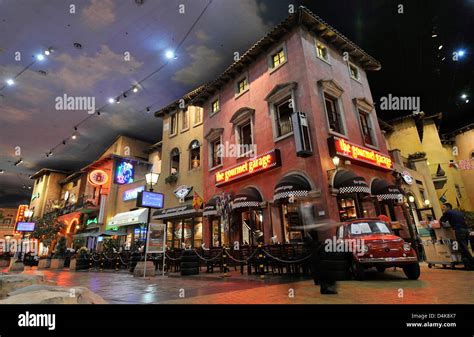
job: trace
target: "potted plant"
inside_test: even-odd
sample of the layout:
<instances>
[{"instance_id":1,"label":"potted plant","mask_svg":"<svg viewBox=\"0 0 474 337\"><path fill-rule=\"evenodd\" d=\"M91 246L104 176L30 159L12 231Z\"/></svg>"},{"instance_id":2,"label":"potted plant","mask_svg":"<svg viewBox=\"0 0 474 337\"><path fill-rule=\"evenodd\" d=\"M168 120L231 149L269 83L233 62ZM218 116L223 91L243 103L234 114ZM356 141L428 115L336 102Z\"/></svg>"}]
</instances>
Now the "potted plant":
<instances>
[{"instance_id":1,"label":"potted plant","mask_svg":"<svg viewBox=\"0 0 474 337\"><path fill-rule=\"evenodd\" d=\"M59 238L59 239L55 249L55 252L51 261L51 269L56 269L63 268L64 266L66 251L66 238L63 236Z\"/></svg>"},{"instance_id":2,"label":"potted plant","mask_svg":"<svg viewBox=\"0 0 474 337\"><path fill-rule=\"evenodd\" d=\"M0 267L8 267L10 264L11 254L9 252L5 252L1 254L0 255Z\"/></svg>"},{"instance_id":3,"label":"potted plant","mask_svg":"<svg viewBox=\"0 0 474 337\"><path fill-rule=\"evenodd\" d=\"M70 270L85 270L89 268L89 261L90 263L89 253L88 249L84 246L77 250L75 257L75 259L71 260Z\"/></svg>"}]
</instances>

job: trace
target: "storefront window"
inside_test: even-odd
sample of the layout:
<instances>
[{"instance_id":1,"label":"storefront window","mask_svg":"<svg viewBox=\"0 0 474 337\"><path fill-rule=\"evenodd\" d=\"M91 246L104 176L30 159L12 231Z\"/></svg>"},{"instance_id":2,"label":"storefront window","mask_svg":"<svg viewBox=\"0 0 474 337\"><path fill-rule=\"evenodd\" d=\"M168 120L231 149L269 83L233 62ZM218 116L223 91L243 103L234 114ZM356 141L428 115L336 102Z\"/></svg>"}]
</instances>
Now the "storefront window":
<instances>
[{"instance_id":1,"label":"storefront window","mask_svg":"<svg viewBox=\"0 0 474 337\"><path fill-rule=\"evenodd\" d=\"M169 248L174 247L173 244L173 223L172 221L168 221L167 224L167 233L166 246Z\"/></svg>"},{"instance_id":2,"label":"storefront window","mask_svg":"<svg viewBox=\"0 0 474 337\"><path fill-rule=\"evenodd\" d=\"M197 140L193 140L195 141L192 141L189 147L190 155L189 161L190 165L190 167L189 169L191 170L200 166L200 145L198 141Z\"/></svg>"},{"instance_id":3,"label":"storefront window","mask_svg":"<svg viewBox=\"0 0 474 337\"><path fill-rule=\"evenodd\" d=\"M188 249L201 247L203 238L202 233L202 217L198 217L196 218L176 219L167 221L167 246L175 248L184 248Z\"/></svg>"},{"instance_id":4,"label":"storefront window","mask_svg":"<svg viewBox=\"0 0 474 337\"><path fill-rule=\"evenodd\" d=\"M340 216L341 220L344 221L357 218L356 203L355 199L353 198L338 198L338 204Z\"/></svg>"},{"instance_id":5,"label":"storefront window","mask_svg":"<svg viewBox=\"0 0 474 337\"><path fill-rule=\"evenodd\" d=\"M285 243L289 243L302 241L302 230L295 230L294 227L300 226L300 220L298 210L298 204L284 204L281 206L282 218L282 222L284 239Z\"/></svg>"},{"instance_id":6,"label":"storefront window","mask_svg":"<svg viewBox=\"0 0 474 337\"><path fill-rule=\"evenodd\" d=\"M369 198L366 198L362 200L362 208L363 214L362 216L366 218L372 218L377 217L377 212L373 201Z\"/></svg>"}]
</instances>

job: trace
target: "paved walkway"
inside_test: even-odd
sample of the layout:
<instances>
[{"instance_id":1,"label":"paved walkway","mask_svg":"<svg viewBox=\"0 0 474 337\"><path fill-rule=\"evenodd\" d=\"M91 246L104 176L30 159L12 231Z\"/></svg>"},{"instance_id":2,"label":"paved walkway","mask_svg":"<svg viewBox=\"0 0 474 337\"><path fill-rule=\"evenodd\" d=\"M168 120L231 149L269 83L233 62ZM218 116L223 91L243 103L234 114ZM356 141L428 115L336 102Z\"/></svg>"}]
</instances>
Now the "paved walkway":
<instances>
[{"instance_id":1,"label":"paved walkway","mask_svg":"<svg viewBox=\"0 0 474 337\"><path fill-rule=\"evenodd\" d=\"M81 272L57 271L29 269L25 273L42 273L48 279L62 286L86 286L103 297L110 303L169 303L182 304L186 303L203 304L283 304L291 303L310 304L354 304L363 303L402 304L413 303L436 304L445 303L449 304L474 303L474 272L457 269L453 270L437 268L429 269L423 264L421 278L415 281L406 279L402 270L388 270L384 273L368 272L367 281L346 281L338 283L339 295L320 295L318 286L313 286L313 281L307 278L294 278L271 276L262 280L253 275L249 276L233 273L230 277L224 278L218 273L182 277L174 274L168 277L136 278L126 272Z\"/></svg>"}]
</instances>

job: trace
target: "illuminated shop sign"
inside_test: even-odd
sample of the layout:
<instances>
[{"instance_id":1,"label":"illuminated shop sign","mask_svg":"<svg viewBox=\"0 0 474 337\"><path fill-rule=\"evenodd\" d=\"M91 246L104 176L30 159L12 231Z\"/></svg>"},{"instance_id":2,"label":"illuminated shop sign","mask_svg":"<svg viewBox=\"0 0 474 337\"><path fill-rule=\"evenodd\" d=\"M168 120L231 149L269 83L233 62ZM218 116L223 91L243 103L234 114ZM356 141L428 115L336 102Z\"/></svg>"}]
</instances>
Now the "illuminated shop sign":
<instances>
[{"instance_id":1,"label":"illuminated shop sign","mask_svg":"<svg viewBox=\"0 0 474 337\"><path fill-rule=\"evenodd\" d=\"M16 223L21 222L26 220L25 212L28 208L28 205L20 205L18 208L16 219L15 221Z\"/></svg>"},{"instance_id":2,"label":"illuminated shop sign","mask_svg":"<svg viewBox=\"0 0 474 337\"><path fill-rule=\"evenodd\" d=\"M138 193L144 191L145 189L144 185L136 188L124 191L123 194L123 201L125 201L137 199Z\"/></svg>"},{"instance_id":3,"label":"illuminated shop sign","mask_svg":"<svg viewBox=\"0 0 474 337\"><path fill-rule=\"evenodd\" d=\"M33 232L35 228L35 222L18 222L15 230L21 232Z\"/></svg>"},{"instance_id":4,"label":"illuminated shop sign","mask_svg":"<svg viewBox=\"0 0 474 337\"><path fill-rule=\"evenodd\" d=\"M271 151L258 156L252 159L243 162L228 169L222 170L215 174L215 185L219 186L235 181L239 179L244 178L275 168L280 167L281 165L280 153L278 149L275 149Z\"/></svg>"},{"instance_id":5,"label":"illuminated shop sign","mask_svg":"<svg viewBox=\"0 0 474 337\"><path fill-rule=\"evenodd\" d=\"M139 192L137 199L137 207L141 207L158 208L158 209L163 208L164 199L164 195L161 193L159 193L143 191L144 192Z\"/></svg>"},{"instance_id":6,"label":"illuminated shop sign","mask_svg":"<svg viewBox=\"0 0 474 337\"><path fill-rule=\"evenodd\" d=\"M91 224L98 224L98 220L97 217L93 217L95 218L88 219L86 222L86 226L89 226Z\"/></svg>"},{"instance_id":7,"label":"illuminated shop sign","mask_svg":"<svg viewBox=\"0 0 474 337\"><path fill-rule=\"evenodd\" d=\"M375 166L380 168L389 169L389 170L393 168L393 163L390 157L374 150L359 146L352 143L344 139L336 137L330 137L329 140L329 147L331 151L331 157L336 155L345 157L354 160Z\"/></svg>"},{"instance_id":8,"label":"illuminated shop sign","mask_svg":"<svg viewBox=\"0 0 474 337\"><path fill-rule=\"evenodd\" d=\"M89 182L93 185L101 186L107 183L109 178L108 179L108 175L105 171L97 169L89 173L88 178Z\"/></svg>"},{"instance_id":9,"label":"illuminated shop sign","mask_svg":"<svg viewBox=\"0 0 474 337\"><path fill-rule=\"evenodd\" d=\"M114 178L115 183L120 184L125 184L132 183L134 180L134 173L135 169L133 164L127 161L118 161L116 166L115 173L115 180Z\"/></svg>"}]
</instances>

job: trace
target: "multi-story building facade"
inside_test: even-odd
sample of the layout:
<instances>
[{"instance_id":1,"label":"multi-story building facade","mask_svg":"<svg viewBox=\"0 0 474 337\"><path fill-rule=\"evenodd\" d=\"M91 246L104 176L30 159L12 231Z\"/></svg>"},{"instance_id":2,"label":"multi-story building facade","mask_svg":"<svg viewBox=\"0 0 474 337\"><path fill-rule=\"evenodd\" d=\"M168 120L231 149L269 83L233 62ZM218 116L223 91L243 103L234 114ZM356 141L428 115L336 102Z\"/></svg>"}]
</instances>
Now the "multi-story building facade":
<instances>
[{"instance_id":1,"label":"multi-story building facade","mask_svg":"<svg viewBox=\"0 0 474 337\"><path fill-rule=\"evenodd\" d=\"M5 239L6 237L10 237L14 235L15 227L15 220L17 215L18 209L16 208L0 208L0 239Z\"/></svg>"},{"instance_id":2,"label":"multi-story building facade","mask_svg":"<svg viewBox=\"0 0 474 337\"><path fill-rule=\"evenodd\" d=\"M389 149L399 151L405 166L411 167L425 177L430 179L433 184L428 184L423 197L420 201L422 208L432 208L436 219L441 216L441 203L450 202L453 206L472 211L472 205L468 194L469 190L465 184L472 184L468 178L471 170L461 169L459 162L464 168L464 160L470 163L469 152L474 140L471 133L461 132L459 139L454 136L442 140L439 134L439 128L441 120L441 114L427 116L421 112L388 121L390 128L386 130L386 138ZM457 150L452 147L459 143Z\"/></svg>"},{"instance_id":3,"label":"multi-story building facade","mask_svg":"<svg viewBox=\"0 0 474 337\"><path fill-rule=\"evenodd\" d=\"M254 243L255 237L263 233L265 242L297 242L303 240L304 230L312 224L385 214L407 226L399 202L402 194L393 184L391 172L393 166L378 124L366 73L380 69L379 62L307 9L299 8L247 51L221 75L202 90L192 102L203 107L204 121L204 149L203 154L205 197L204 242L212 246L237 242Z\"/></svg>"},{"instance_id":4,"label":"multi-story building facade","mask_svg":"<svg viewBox=\"0 0 474 337\"><path fill-rule=\"evenodd\" d=\"M452 154L455 168L459 170L464 186L463 190L461 185L455 186L457 201L461 206L464 203L465 209L470 206L470 211L474 210L474 124L472 123L450 133L442 136L442 142L447 152ZM463 197L463 196L467 196L468 202L464 202Z\"/></svg>"},{"instance_id":5,"label":"multi-story building facade","mask_svg":"<svg viewBox=\"0 0 474 337\"><path fill-rule=\"evenodd\" d=\"M203 108L188 104L204 87L199 87L186 95L181 99L174 102L156 112L155 116L163 119L163 131L162 141L155 146L161 153L161 162L160 177L154 189L165 195L164 209L155 211L152 217L155 222L162 222L166 224L167 232L167 246L176 248L189 247L197 248L201 247L203 238L202 209L200 201L204 195L203 182L203 172L207 169L206 162L202 160L203 156Z\"/></svg>"}]
</instances>

